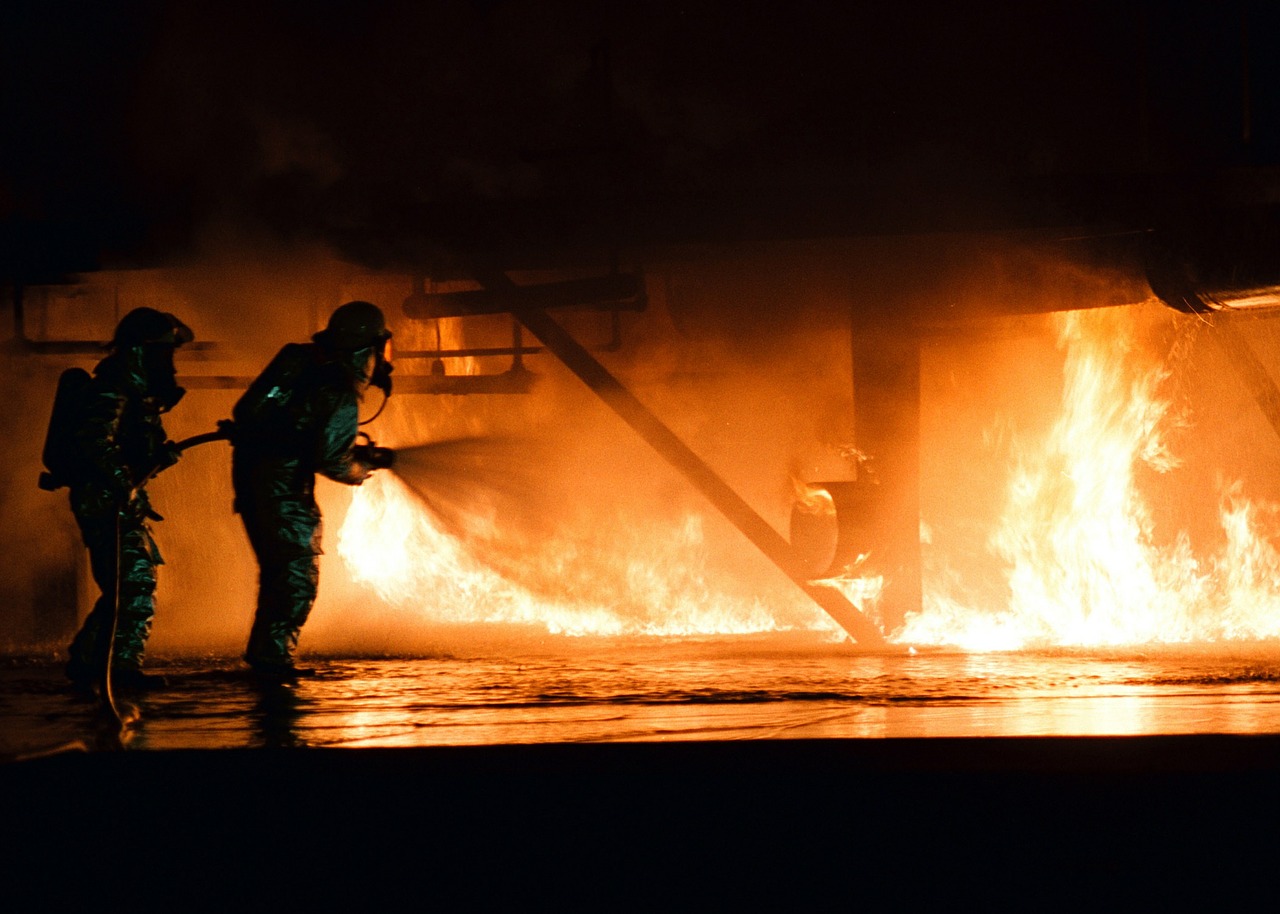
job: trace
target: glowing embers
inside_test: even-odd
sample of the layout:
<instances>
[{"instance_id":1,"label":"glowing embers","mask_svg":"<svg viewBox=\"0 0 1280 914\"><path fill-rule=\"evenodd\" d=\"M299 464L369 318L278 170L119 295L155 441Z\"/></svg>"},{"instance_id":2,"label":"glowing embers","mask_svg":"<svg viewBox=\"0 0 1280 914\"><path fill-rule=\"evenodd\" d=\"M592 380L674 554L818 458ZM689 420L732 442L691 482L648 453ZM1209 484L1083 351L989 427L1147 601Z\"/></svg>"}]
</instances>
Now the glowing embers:
<instances>
[{"instance_id":1,"label":"glowing embers","mask_svg":"<svg viewBox=\"0 0 1280 914\"><path fill-rule=\"evenodd\" d=\"M465 512L453 511L447 526L395 476L380 473L357 490L338 537L338 550L356 581L371 586L385 602L429 623L505 623L538 626L553 634L674 636L717 634L748 634L794 628L829 629L830 621L813 606L766 606L763 601L708 584L702 517L691 512L673 526L655 518L620 517L605 525L598 516L561 524L556 532L526 528L516 518L503 516L479 499Z\"/></svg>"},{"instance_id":2,"label":"glowing embers","mask_svg":"<svg viewBox=\"0 0 1280 914\"><path fill-rule=\"evenodd\" d=\"M1280 559L1256 524L1260 511L1231 490L1221 511L1227 546L1217 555L1203 560L1195 554L1186 535L1156 539L1152 514L1138 484L1139 470L1163 474L1177 466L1160 433L1171 408L1160 392L1167 375L1159 355L1147 351L1138 338L1136 309L1123 308L1069 313L1057 317L1065 360L1060 415L1040 446L1022 449L1009 478L1003 515L988 544L1007 570L1007 604L983 606L949 593L945 582L926 580L925 610L908 620L898 639L916 643L946 643L979 650L1058 645L1108 645L1271 638L1280 634Z\"/></svg>"}]
</instances>

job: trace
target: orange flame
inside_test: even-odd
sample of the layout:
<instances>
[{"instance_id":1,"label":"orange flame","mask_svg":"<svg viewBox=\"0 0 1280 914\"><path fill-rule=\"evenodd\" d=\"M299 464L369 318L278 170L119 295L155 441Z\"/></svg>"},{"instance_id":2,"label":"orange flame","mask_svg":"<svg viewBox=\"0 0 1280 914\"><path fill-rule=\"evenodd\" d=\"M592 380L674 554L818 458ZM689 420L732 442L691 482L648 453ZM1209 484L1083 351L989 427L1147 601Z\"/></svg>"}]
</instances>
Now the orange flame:
<instances>
[{"instance_id":1,"label":"orange flame","mask_svg":"<svg viewBox=\"0 0 1280 914\"><path fill-rule=\"evenodd\" d=\"M1003 515L988 536L988 549L1005 570L996 597L962 599L961 580L925 579L925 605L890 636L899 643L949 645L971 650L1005 650L1051 646L1102 646L1280 637L1280 554L1270 540L1280 508L1250 502L1237 484L1225 489L1220 512L1225 543L1215 556L1196 556L1185 534L1160 544L1139 485L1141 467L1165 474L1178 466L1161 433L1174 418L1162 391L1170 372L1139 344L1134 308L1069 312L1056 317L1064 360L1061 413L1042 442L1022 445L1006 485ZM382 473L358 489L339 537L338 550L358 582L368 583L386 602L431 623L494 622L530 625L562 635L651 635L734 634L802 630L841 636L833 621L803 597L731 594L708 574L702 517L690 512L679 522L626 518L604 525L569 523L548 535L522 536L481 501L446 529L397 478ZM881 592L892 583L858 576L857 566L826 582L874 617Z\"/></svg>"},{"instance_id":2,"label":"orange flame","mask_svg":"<svg viewBox=\"0 0 1280 914\"><path fill-rule=\"evenodd\" d=\"M638 522L619 523L602 532L570 531L538 542L503 531L501 520L478 504L458 536L447 534L425 506L395 476L377 475L358 489L338 537L338 550L357 582L368 583L387 604L412 610L427 623L509 623L542 626L551 634L674 636L701 634L746 634L802 628L830 629L820 610L791 609L792 621L759 599L741 599L719 592L706 582L702 518L690 513L677 529L656 529Z\"/></svg>"},{"instance_id":3,"label":"orange flame","mask_svg":"<svg viewBox=\"0 0 1280 914\"><path fill-rule=\"evenodd\" d=\"M1255 527L1258 510L1233 490L1225 500L1222 520L1228 543L1222 554L1204 562L1195 557L1185 535L1162 547L1153 540L1151 515L1136 485L1135 471L1141 464L1163 473L1177 466L1160 435L1171 405L1158 394L1168 374L1160 364L1144 358L1136 345L1130 309L1104 309L1060 315L1060 342L1066 351L1062 412L1042 447L1023 453L1009 483L1004 516L989 546L1007 565L1009 598L1006 607L972 606L939 591L927 592L925 611L908 619L898 639L989 650L1055 645L1080 646L1213 641L1229 638L1266 638L1280 633L1280 557Z\"/></svg>"}]
</instances>

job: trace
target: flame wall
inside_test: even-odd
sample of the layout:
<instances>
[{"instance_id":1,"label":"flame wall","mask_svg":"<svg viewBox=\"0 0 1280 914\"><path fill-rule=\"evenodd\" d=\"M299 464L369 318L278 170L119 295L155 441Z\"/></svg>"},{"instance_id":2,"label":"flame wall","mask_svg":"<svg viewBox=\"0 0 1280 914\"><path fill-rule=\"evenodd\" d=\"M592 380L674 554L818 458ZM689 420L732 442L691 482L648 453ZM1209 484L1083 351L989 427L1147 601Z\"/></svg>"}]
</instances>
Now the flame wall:
<instances>
[{"instance_id":1,"label":"flame wall","mask_svg":"<svg viewBox=\"0 0 1280 914\"><path fill-rule=\"evenodd\" d=\"M1143 302L1150 294L1133 275L992 238L964 236L672 251L645 261L650 310L623 318L622 347L599 358L784 535L799 483L855 476L849 337L887 314L922 328L922 507L928 603L913 638L947 640L967 626L945 610L959 604L984 623L1011 610L1009 557L993 547L1022 451L1051 436L1063 410L1064 373L1070 356L1048 311ZM394 487L384 479L359 492L322 481L319 492L326 523L320 600L303 636L304 651L443 651L513 636L531 642L574 634L832 633L833 625L551 356L528 358L540 381L529 396L396 396L370 430L381 443L403 448L466 435L488 440L485 477L439 471L448 484L437 493L472 524L466 565L425 577L384 570L380 578L418 589L412 598L388 589L345 557L338 536L351 514L381 523ZM370 273L315 250L269 248L211 236L199 261L162 270L84 276L96 306L79 309L61 292L41 333L107 336L116 314L143 303L181 313L202 339L222 343L210 361L181 363L192 374L251 375L286 341L306 339L344 299L367 297L388 310L401 348L430 348L436 328L412 325L397 312L412 277ZM1134 471L1154 538L1214 556L1232 538L1219 512L1224 490L1245 496L1256 519L1269 511L1275 436L1200 322L1148 303L1122 310L1134 319L1122 372L1164 371L1166 446L1182 463L1162 475L1143 462ZM14 434L0 521L7 543L0 644L8 652L59 651L92 599L64 495L36 490L39 449L56 374L72 359L27 353L13 340L3 368L11 393L3 406ZM228 449L220 442L194 450L151 486L164 520L156 532L164 555L152 652L236 654L251 623L255 567L231 504ZM209 430L228 413L239 391L195 389L165 422L175 439ZM443 346L487 344L484 334L510 332L501 324L442 327ZM596 315L565 315L569 328L587 345L607 340L609 326ZM446 559L449 546L412 522L397 529ZM1277 340L1264 321L1249 328L1263 358L1275 355ZM502 370L507 360L450 361L450 372ZM397 372L427 371L427 364L404 362Z\"/></svg>"}]
</instances>

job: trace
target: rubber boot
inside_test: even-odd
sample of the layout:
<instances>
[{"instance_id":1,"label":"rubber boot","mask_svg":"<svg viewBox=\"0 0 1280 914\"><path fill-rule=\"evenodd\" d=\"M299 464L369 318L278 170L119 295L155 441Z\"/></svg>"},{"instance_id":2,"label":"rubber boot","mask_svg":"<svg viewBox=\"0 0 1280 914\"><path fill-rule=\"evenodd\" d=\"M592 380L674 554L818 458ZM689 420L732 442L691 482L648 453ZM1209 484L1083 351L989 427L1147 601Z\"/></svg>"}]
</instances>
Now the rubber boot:
<instances>
[{"instance_id":1,"label":"rubber boot","mask_svg":"<svg viewBox=\"0 0 1280 914\"><path fill-rule=\"evenodd\" d=\"M258 605L244 659L255 672L267 677L289 679L315 675L315 670L296 666L296 649L301 629L309 615L318 591L319 561L317 554L291 556L283 561L263 563L260 576Z\"/></svg>"}]
</instances>

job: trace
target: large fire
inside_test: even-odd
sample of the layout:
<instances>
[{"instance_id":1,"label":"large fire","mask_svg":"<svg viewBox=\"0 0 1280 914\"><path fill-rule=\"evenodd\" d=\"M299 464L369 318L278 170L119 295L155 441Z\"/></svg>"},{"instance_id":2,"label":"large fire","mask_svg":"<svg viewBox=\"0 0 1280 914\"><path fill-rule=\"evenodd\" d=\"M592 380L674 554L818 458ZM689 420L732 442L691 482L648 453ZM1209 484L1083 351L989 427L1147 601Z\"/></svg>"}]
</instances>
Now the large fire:
<instances>
[{"instance_id":1,"label":"large fire","mask_svg":"<svg viewBox=\"0 0 1280 914\"><path fill-rule=\"evenodd\" d=\"M1169 401L1160 396L1169 374L1161 358L1138 344L1131 308L1058 314L1059 342L1065 353L1061 414L1040 446L1024 448L1008 482L1004 512L988 546L1002 561L1007 573L1007 604L995 606L967 603L926 582L925 611L908 619L897 639L912 643L951 644L981 651L1030 647L1124 645L1270 638L1280 634L1280 557L1257 522L1275 511L1246 501L1238 484L1225 487L1220 515L1226 543L1216 556L1196 556L1186 535L1157 538L1150 509L1136 480L1141 468L1164 474L1178 466L1161 433L1171 421Z\"/></svg>"},{"instance_id":2,"label":"large fire","mask_svg":"<svg viewBox=\"0 0 1280 914\"><path fill-rule=\"evenodd\" d=\"M1220 519L1225 544L1215 556L1197 556L1185 535L1159 540L1139 483L1143 473L1164 473L1178 464L1161 435L1172 420L1170 402L1161 394L1169 375L1162 359L1138 345L1130 308L1063 313L1055 318L1064 359L1061 413L1043 441L1022 445L1008 476L1001 519L989 533L987 548L1004 570L1003 596L994 603L958 597L947 581L926 579L923 612L911 615L891 639L902 644L950 645L972 650L1258 639L1280 636L1280 556L1261 528L1276 512L1245 499L1238 485L1225 486ZM834 622L801 597L794 606L725 592L708 578L702 516L691 512L680 522L627 519L605 528L569 528L528 538L504 529L502 517L478 504L461 525L445 525L395 476L381 474L358 490L339 537L339 551L357 580L371 585L383 600L439 623L494 622L534 625L558 634L647 635L739 634L797 629L836 633ZM822 583L839 587L857 604L872 610L882 581L851 576Z\"/></svg>"},{"instance_id":3,"label":"large fire","mask_svg":"<svg viewBox=\"0 0 1280 914\"><path fill-rule=\"evenodd\" d=\"M358 581L366 582L389 604L414 610L429 621L445 623L508 623L537 625L554 634L675 636L702 634L749 634L795 627L759 600L744 600L709 587L704 575L703 519L690 513L675 530L633 520L601 530L581 527L540 539L504 530L501 519L477 504L459 528L450 531L399 479L382 473L361 486L340 532L338 548ZM832 631L816 607L802 625Z\"/></svg>"}]
</instances>

